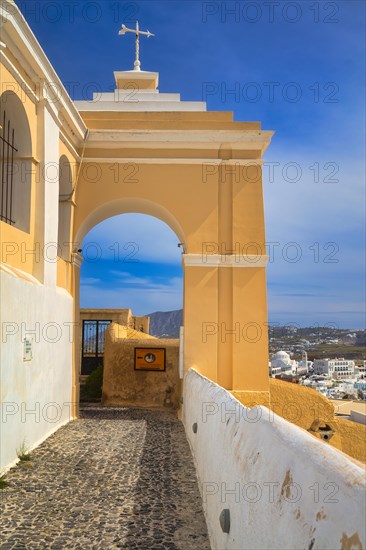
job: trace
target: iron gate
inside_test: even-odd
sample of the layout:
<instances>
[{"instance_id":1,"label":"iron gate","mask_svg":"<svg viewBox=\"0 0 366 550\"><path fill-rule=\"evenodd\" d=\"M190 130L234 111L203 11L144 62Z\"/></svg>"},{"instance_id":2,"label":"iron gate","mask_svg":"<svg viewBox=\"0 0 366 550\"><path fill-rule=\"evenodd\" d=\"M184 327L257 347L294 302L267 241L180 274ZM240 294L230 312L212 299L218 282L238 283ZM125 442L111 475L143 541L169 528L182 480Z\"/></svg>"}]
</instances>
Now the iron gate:
<instances>
[{"instance_id":1,"label":"iron gate","mask_svg":"<svg viewBox=\"0 0 366 550\"><path fill-rule=\"evenodd\" d=\"M82 351L81 374L84 375L88 375L96 369L99 365L103 365L104 355L105 332L108 326L112 322L109 320L83 320L82 339Z\"/></svg>"}]
</instances>

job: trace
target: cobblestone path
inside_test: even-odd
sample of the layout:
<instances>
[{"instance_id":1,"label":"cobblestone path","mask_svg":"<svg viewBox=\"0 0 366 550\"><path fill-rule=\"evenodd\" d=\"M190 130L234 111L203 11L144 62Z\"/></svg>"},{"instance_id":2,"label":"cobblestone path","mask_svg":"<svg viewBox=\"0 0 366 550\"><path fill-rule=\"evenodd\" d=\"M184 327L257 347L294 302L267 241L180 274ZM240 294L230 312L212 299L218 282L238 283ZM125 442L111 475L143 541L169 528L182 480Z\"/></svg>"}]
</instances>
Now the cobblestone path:
<instances>
[{"instance_id":1,"label":"cobblestone path","mask_svg":"<svg viewBox=\"0 0 366 550\"><path fill-rule=\"evenodd\" d=\"M81 418L60 429L32 453L32 460L16 466L6 476L9 485L1 491L1 548L60 548L98 549L129 548L134 549L205 550L210 548L194 466L182 424L171 411L90 406L81 410Z\"/></svg>"}]
</instances>

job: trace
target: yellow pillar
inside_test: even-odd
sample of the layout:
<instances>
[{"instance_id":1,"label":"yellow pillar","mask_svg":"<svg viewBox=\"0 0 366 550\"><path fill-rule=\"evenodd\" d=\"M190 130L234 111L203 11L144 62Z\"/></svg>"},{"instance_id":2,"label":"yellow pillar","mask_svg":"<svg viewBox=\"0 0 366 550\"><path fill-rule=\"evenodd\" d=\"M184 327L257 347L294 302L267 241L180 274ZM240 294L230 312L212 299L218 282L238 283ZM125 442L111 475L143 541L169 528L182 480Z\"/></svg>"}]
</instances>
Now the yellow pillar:
<instances>
[{"instance_id":1,"label":"yellow pillar","mask_svg":"<svg viewBox=\"0 0 366 550\"><path fill-rule=\"evenodd\" d=\"M197 255L198 259L183 255L184 273L184 363L185 369L194 368L212 380L217 381L218 377L217 367L218 315L217 307L218 285L218 268L210 266L195 265L195 260L200 260L201 256Z\"/></svg>"},{"instance_id":2,"label":"yellow pillar","mask_svg":"<svg viewBox=\"0 0 366 550\"><path fill-rule=\"evenodd\" d=\"M73 353L72 376L72 414L74 418L78 418L79 414L80 386L79 378L80 376L80 365L81 351L80 347L81 337L80 310L80 269L82 262L82 256L78 253L72 253L72 280L73 278L72 287L72 293L74 297L73 332Z\"/></svg>"}]
</instances>

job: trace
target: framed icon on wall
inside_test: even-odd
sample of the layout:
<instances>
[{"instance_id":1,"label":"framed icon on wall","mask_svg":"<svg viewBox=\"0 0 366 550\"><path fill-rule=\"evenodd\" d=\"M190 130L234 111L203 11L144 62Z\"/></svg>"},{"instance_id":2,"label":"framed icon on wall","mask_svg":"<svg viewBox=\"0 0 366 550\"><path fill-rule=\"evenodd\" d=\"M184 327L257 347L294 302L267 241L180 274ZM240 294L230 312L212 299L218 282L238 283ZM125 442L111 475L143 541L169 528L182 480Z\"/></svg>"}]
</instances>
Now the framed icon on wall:
<instances>
[{"instance_id":1,"label":"framed icon on wall","mask_svg":"<svg viewBox=\"0 0 366 550\"><path fill-rule=\"evenodd\" d=\"M134 348L134 369L141 371L166 371L166 348Z\"/></svg>"}]
</instances>

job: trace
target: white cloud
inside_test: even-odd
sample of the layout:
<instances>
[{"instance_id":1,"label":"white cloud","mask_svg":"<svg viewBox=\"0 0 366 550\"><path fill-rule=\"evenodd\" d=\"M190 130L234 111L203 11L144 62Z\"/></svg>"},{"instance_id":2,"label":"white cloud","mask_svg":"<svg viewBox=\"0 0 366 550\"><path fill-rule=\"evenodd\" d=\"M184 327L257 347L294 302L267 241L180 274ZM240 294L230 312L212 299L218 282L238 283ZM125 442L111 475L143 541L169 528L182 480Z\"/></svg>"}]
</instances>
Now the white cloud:
<instances>
[{"instance_id":1,"label":"white cloud","mask_svg":"<svg viewBox=\"0 0 366 550\"><path fill-rule=\"evenodd\" d=\"M87 286L94 285L101 282L102 281L98 278L90 277L82 277L81 284L83 286Z\"/></svg>"},{"instance_id":2,"label":"white cloud","mask_svg":"<svg viewBox=\"0 0 366 550\"><path fill-rule=\"evenodd\" d=\"M152 279L147 279L147 283L142 286L138 283L127 288L123 286L101 288L90 285L83 286L82 291L82 302L81 307L110 308L132 308L134 315L143 315L157 310L164 311L179 309L182 307L182 299L183 295L181 278L175 277L170 279L165 283L159 283Z\"/></svg>"}]
</instances>

